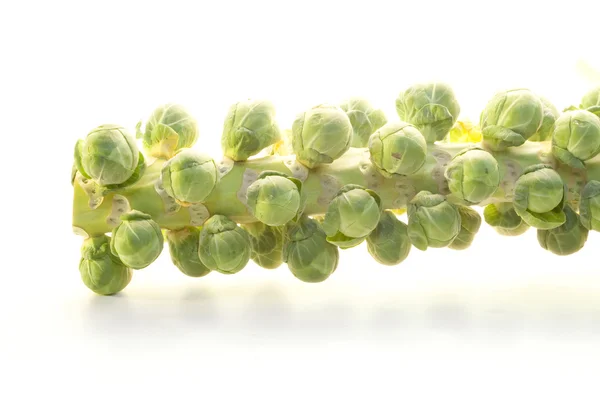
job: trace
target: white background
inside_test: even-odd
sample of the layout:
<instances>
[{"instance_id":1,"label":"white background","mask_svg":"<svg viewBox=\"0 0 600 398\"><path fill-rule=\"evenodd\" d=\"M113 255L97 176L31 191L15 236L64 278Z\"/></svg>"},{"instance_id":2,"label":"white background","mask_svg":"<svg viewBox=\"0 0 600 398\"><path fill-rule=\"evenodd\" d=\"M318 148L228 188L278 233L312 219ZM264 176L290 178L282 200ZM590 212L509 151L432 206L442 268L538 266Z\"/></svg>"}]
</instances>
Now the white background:
<instances>
[{"instance_id":1,"label":"white background","mask_svg":"<svg viewBox=\"0 0 600 398\"><path fill-rule=\"evenodd\" d=\"M394 98L408 83L441 78L454 86L465 116L475 120L488 98L499 88L526 86L547 96L560 108L577 103L594 81L599 82L598 11L591 2L497 2L435 1L422 2L238 1L200 2L162 1L44 2L23 1L0 4L0 147L2 223L0 358L0 397L51 395L96 397L162 395L185 396L337 396L355 394L362 396L598 396L597 371L600 361L600 238L592 233L583 251L564 259L541 250L533 231L515 239L499 237L485 224L469 251L413 250L408 260L395 267L384 267L371 260L364 247L342 252L339 269L327 282L313 286L295 280L285 266L270 272L252 264L235 276L211 275L197 280L185 277L171 264L166 251L151 267L137 273L124 293L110 298L94 296L80 281L77 269L81 239L71 233L71 187L69 183L74 142L100 123L121 123L131 128L157 105L171 100L186 104L199 120L201 135L197 148L220 157L219 138L227 105L247 97L268 97L276 104L281 124L288 127L297 112L317 103L340 100L350 95L365 95L394 118Z\"/></svg>"}]
</instances>

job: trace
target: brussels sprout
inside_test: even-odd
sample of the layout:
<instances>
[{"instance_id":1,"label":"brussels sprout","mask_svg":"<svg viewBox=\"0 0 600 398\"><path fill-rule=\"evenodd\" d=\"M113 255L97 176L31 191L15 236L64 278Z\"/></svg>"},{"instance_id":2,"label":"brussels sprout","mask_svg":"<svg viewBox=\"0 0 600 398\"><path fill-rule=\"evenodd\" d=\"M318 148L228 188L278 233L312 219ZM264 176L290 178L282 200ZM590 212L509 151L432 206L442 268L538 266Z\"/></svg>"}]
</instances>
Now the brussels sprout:
<instances>
[{"instance_id":1,"label":"brussels sprout","mask_svg":"<svg viewBox=\"0 0 600 398\"><path fill-rule=\"evenodd\" d=\"M414 126L404 122L389 122L370 136L368 145L372 163L384 177L390 178L394 175L410 175L415 173L422 167L426 160L427 154L427 144L422 134Z\"/></svg>"},{"instance_id":2,"label":"brussels sprout","mask_svg":"<svg viewBox=\"0 0 600 398\"><path fill-rule=\"evenodd\" d=\"M447 134L446 140L451 143L476 143L481 142L482 138L481 130L479 126L475 125L469 120L465 120L461 121L459 119L450 130L448 136Z\"/></svg>"},{"instance_id":3,"label":"brussels sprout","mask_svg":"<svg viewBox=\"0 0 600 398\"><path fill-rule=\"evenodd\" d=\"M483 212L486 223L493 227L498 234L506 236L516 236L521 235L527 231L529 227L515 211L512 203L499 203L495 204L490 204L485 207Z\"/></svg>"},{"instance_id":4,"label":"brussels sprout","mask_svg":"<svg viewBox=\"0 0 600 398\"><path fill-rule=\"evenodd\" d=\"M251 213L261 222L270 226L279 226L284 225L295 217L301 209L302 201L301 191L302 187L301 181L295 178L287 176L286 174L274 171L264 171L258 177L248 188L246 193L247 199L247 203Z\"/></svg>"},{"instance_id":5,"label":"brussels sprout","mask_svg":"<svg viewBox=\"0 0 600 398\"><path fill-rule=\"evenodd\" d=\"M214 215L206 221L200 235L199 252L200 260L210 269L225 274L234 274L242 270L249 263L251 249L250 242L250 238L247 232L227 217L222 215Z\"/></svg>"},{"instance_id":6,"label":"brussels sprout","mask_svg":"<svg viewBox=\"0 0 600 398\"><path fill-rule=\"evenodd\" d=\"M197 122L190 114L185 107L179 104L170 103L157 107L153 112L146 123L143 138L143 144L144 148L148 154L156 158L160 158L169 159L174 156L177 151L183 148L191 148L197 141L199 134ZM137 135L141 135L140 131Z\"/></svg>"},{"instance_id":7,"label":"brussels sprout","mask_svg":"<svg viewBox=\"0 0 600 398\"><path fill-rule=\"evenodd\" d=\"M181 229L175 230L167 230L165 236L168 243L170 255L173 263L183 274L192 277L203 277L211 272L202 262L199 257L199 248L200 228L188 226Z\"/></svg>"},{"instance_id":8,"label":"brussels sprout","mask_svg":"<svg viewBox=\"0 0 600 398\"><path fill-rule=\"evenodd\" d=\"M361 186L352 184L348 184L341 188L330 202L321 226L326 233L328 241L342 248L347 248L355 246L361 243L375 228L379 221L382 208L380 197L374 192Z\"/></svg>"},{"instance_id":9,"label":"brussels sprout","mask_svg":"<svg viewBox=\"0 0 600 398\"><path fill-rule=\"evenodd\" d=\"M323 104L314 107L298 116L293 123L292 128L292 145L298 161L308 167L313 168L320 164L327 163L331 163L343 155L348 150L352 136L352 125L349 118L343 110L336 106Z\"/></svg>"},{"instance_id":10,"label":"brussels sprout","mask_svg":"<svg viewBox=\"0 0 600 398\"><path fill-rule=\"evenodd\" d=\"M306 282L313 283L325 281L336 269L339 261L339 252L337 247L327 241L325 233L320 227L318 222L303 215L297 223L291 223L286 229L286 238L283 250L283 257L293 275L300 280Z\"/></svg>"},{"instance_id":11,"label":"brussels sprout","mask_svg":"<svg viewBox=\"0 0 600 398\"><path fill-rule=\"evenodd\" d=\"M209 196L220 179L218 169L213 159L209 156L190 149L182 149L173 157L163 164L161 171L161 181L165 191L180 204L186 206L190 204L202 202Z\"/></svg>"},{"instance_id":12,"label":"brussels sprout","mask_svg":"<svg viewBox=\"0 0 600 398\"><path fill-rule=\"evenodd\" d=\"M387 119L383 111L379 109L374 109L368 100L358 97L353 97L340 104L341 109L346 112L350 120L353 130L351 145L353 147L362 148L367 147L369 138L374 132L385 124Z\"/></svg>"},{"instance_id":13,"label":"brussels sprout","mask_svg":"<svg viewBox=\"0 0 600 398\"><path fill-rule=\"evenodd\" d=\"M132 270L126 267L117 256L113 255L110 250L110 237L102 235L85 239L81 249L81 259L79 265L79 269L82 280L87 287L94 292L101 295L112 295L118 293L128 285L132 278Z\"/></svg>"},{"instance_id":14,"label":"brussels sprout","mask_svg":"<svg viewBox=\"0 0 600 398\"><path fill-rule=\"evenodd\" d=\"M542 123L539 128L537 132L531 136L528 140L536 142L546 141L550 139L553 132L556 120L559 118L560 114L556 107L547 99L545 97L539 96L543 106L543 116Z\"/></svg>"},{"instance_id":15,"label":"brussels sprout","mask_svg":"<svg viewBox=\"0 0 600 398\"><path fill-rule=\"evenodd\" d=\"M516 213L529 225L538 229L550 229L558 227L565 222L565 215L563 211L566 188L559 174L548 165L538 164L526 168L516 182L514 191L513 204Z\"/></svg>"},{"instance_id":16,"label":"brussels sprout","mask_svg":"<svg viewBox=\"0 0 600 398\"><path fill-rule=\"evenodd\" d=\"M556 122L552 139L552 152L554 156L564 163L574 168L585 168L584 161L591 159L600 153L600 118L585 110L576 110L567 112L560 116Z\"/></svg>"},{"instance_id":17,"label":"brussels sprout","mask_svg":"<svg viewBox=\"0 0 600 398\"><path fill-rule=\"evenodd\" d=\"M579 212L582 224L589 230L600 231L600 181L592 180L586 184L581 193L579 207Z\"/></svg>"},{"instance_id":18,"label":"brussels sprout","mask_svg":"<svg viewBox=\"0 0 600 398\"><path fill-rule=\"evenodd\" d=\"M460 214L455 205L448 202L444 196L439 194L433 194L428 191L421 191L409 202L408 209L408 233L412 244L418 249L424 251L429 247L440 248L449 246L459 233L461 228L461 219Z\"/></svg>"},{"instance_id":19,"label":"brussels sprout","mask_svg":"<svg viewBox=\"0 0 600 398\"><path fill-rule=\"evenodd\" d=\"M513 146L520 146L540 129L544 114L544 107L539 97L527 89L514 89L498 93L489 101L481 114L480 121L483 137L483 142L493 150L500 151Z\"/></svg>"},{"instance_id":20,"label":"brussels sprout","mask_svg":"<svg viewBox=\"0 0 600 398\"><path fill-rule=\"evenodd\" d=\"M280 129L275 119L276 115L274 106L269 100L257 100L249 99L247 100L238 102L231 106L225 119L221 141L222 150L226 156L236 161L243 161L281 140L281 136Z\"/></svg>"},{"instance_id":21,"label":"brussels sprout","mask_svg":"<svg viewBox=\"0 0 600 398\"><path fill-rule=\"evenodd\" d=\"M586 93L582 99L581 104L581 108L586 110L594 114L600 118L600 86L597 86Z\"/></svg>"},{"instance_id":22,"label":"brussels sprout","mask_svg":"<svg viewBox=\"0 0 600 398\"><path fill-rule=\"evenodd\" d=\"M448 247L455 250L463 250L469 248L481 225L481 218L477 211L467 206L459 205L455 205L459 213L461 221L461 226L460 231L457 236Z\"/></svg>"},{"instance_id":23,"label":"brussels sprout","mask_svg":"<svg viewBox=\"0 0 600 398\"><path fill-rule=\"evenodd\" d=\"M100 186L109 187L120 187L133 184L140 178L145 166L144 158L137 148L134 137L129 134L124 127L112 124L106 124L98 127L90 132L85 139L77 142L75 149L75 166L82 176L93 181Z\"/></svg>"},{"instance_id":24,"label":"brussels sprout","mask_svg":"<svg viewBox=\"0 0 600 398\"><path fill-rule=\"evenodd\" d=\"M500 183L500 177L498 164L495 158L489 153L481 148L471 147L460 152L455 155L445 170L445 177L448 181L449 190L457 197L469 204L476 204L485 200L494 194Z\"/></svg>"},{"instance_id":25,"label":"brussels sprout","mask_svg":"<svg viewBox=\"0 0 600 398\"><path fill-rule=\"evenodd\" d=\"M162 252L164 245L164 237L158 224L153 220L151 216L137 210L133 210L121 216L122 223L114 228L112 232L111 250L114 255L118 256L125 265L134 269L142 269L146 267L156 260Z\"/></svg>"},{"instance_id":26,"label":"brussels sprout","mask_svg":"<svg viewBox=\"0 0 600 398\"><path fill-rule=\"evenodd\" d=\"M580 250L584 245L587 240L588 234L588 230L581 224L579 215L567 204L564 209L566 220L563 224L558 227L551 229L537 231L537 238L541 247L557 255L563 256L572 254Z\"/></svg>"},{"instance_id":27,"label":"brussels sprout","mask_svg":"<svg viewBox=\"0 0 600 398\"><path fill-rule=\"evenodd\" d=\"M377 226L369 235L366 239L368 251L375 260L381 264L386 265L395 265L399 264L407 258L410 252L411 246L407 225L401 221L390 211L386 210L381 215L380 220Z\"/></svg>"},{"instance_id":28,"label":"brussels sprout","mask_svg":"<svg viewBox=\"0 0 600 398\"><path fill-rule=\"evenodd\" d=\"M260 266L267 269L277 269L283 262L283 251L284 227L273 227L260 222L256 222L247 224L240 225L249 235L251 246L251 259Z\"/></svg>"},{"instance_id":29,"label":"brussels sprout","mask_svg":"<svg viewBox=\"0 0 600 398\"><path fill-rule=\"evenodd\" d=\"M444 139L456 121L460 113L460 106L451 87L445 83L437 82L438 83L417 84L412 86L400 93L396 100L396 109L400 119L414 125L423 135L426 141L430 143Z\"/></svg>"}]
</instances>

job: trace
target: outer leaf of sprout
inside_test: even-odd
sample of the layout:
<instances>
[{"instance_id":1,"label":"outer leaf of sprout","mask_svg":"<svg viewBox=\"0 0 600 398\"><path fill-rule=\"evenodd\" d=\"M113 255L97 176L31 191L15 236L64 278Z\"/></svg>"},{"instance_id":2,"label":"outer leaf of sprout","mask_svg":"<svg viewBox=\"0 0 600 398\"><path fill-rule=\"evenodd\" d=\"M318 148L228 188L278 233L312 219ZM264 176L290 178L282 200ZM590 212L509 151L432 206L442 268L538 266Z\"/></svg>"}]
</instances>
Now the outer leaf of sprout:
<instances>
[{"instance_id":1,"label":"outer leaf of sprout","mask_svg":"<svg viewBox=\"0 0 600 398\"><path fill-rule=\"evenodd\" d=\"M513 205L516 212L528 225L538 229L550 229L558 227L566 221L565 215L563 211L566 188L559 174L548 165L538 164L526 168L523 173L518 179L515 185L513 201Z\"/></svg>"},{"instance_id":2,"label":"outer leaf of sprout","mask_svg":"<svg viewBox=\"0 0 600 398\"><path fill-rule=\"evenodd\" d=\"M242 270L247 264L250 258L251 249L250 244L250 239L248 233L227 217L222 215L214 215L206 221L200 235L199 252L200 260L210 269L225 274L234 274Z\"/></svg>"},{"instance_id":3,"label":"outer leaf of sprout","mask_svg":"<svg viewBox=\"0 0 600 398\"><path fill-rule=\"evenodd\" d=\"M158 224L153 220L151 216L137 210L133 210L121 216L122 223L115 227L112 232L111 249L112 253L120 258L123 263L127 266L134 269L142 269L148 266L158 258L164 247L164 237Z\"/></svg>"},{"instance_id":4,"label":"outer leaf of sprout","mask_svg":"<svg viewBox=\"0 0 600 398\"><path fill-rule=\"evenodd\" d=\"M566 220L561 226L552 229L544 230L538 230L537 235L538 241L541 247L557 255L563 256L572 254L580 250L584 245L587 240L588 235L588 231L580 222L579 215L567 204L564 209Z\"/></svg>"},{"instance_id":5,"label":"outer leaf of sprout","mask_svg":"<svg viewBox=\"0 0 600 398\"><path fill-rule=\"evenodd\" d=\"M219 180L219 174L218 169L213 159L209 156L191 149L182 149L176 153L176 155L163 164L161 171L161 181L166 192L170 196L180 203L184 205L202 202L208 197L215 187Z\"/></svg>"},{"instance_id":6,"label":"outer leaf of sprout","mask_svg":"<svg viewBox=\"0 0 600 398\"><path fill-rule=\"evenodd\" d=\"M499 234L506 236L518 236L523 234L530 228L515 211L512 203L498 203L496 204L490 204L485 207L483 212L486 223L493 227Z\"/></svg>"},{"instance_id":7,"label":"outer leaf of sprout","mask_svg":"<svg viewBox=\"0 0 600 398\"><path fill-rule=\"evenodd\" d=\"M167 230L165 236L168 243L170 255L173 263L183 274L192 277L201 277L206 275L211 272L201 261L198 254L200 233L201 229L196 227L189 226L178 230Z\"/></svg>"},{"instance_id":8,"label":"outer leaf of sprout","mask_svg":"<svg viewBox=\"0 0 600 398\"><path fill-rule=\"evenodd\" d=\"M457 236L448 247L455 250L464 250L471 246L472 243L475 236L479 230L481 225L481 218L477 211L467 206L459 205L455 205L460 215L461 221L461 229Z\"/></svg>"},{"instance_id":9,"label":"outer leaf of sprout","mask_svg":"<svg viewBox=\"0 0 600 398\"><path fill-rule=\"evenodd\" d=\"M374 259L381 264L386 265L396 265L401 263L408 257L411 247L411 242L408 233L408 228L406 224L401 221L390 211L384 211L377 226L367 238L367 247L369 252Z\"/></svg>"},{"instance_id":10,"label":"outer leaf of sprout","mask_svg":"<svg viewBox=\"0 0 600 398\"><path fill-rule=\"evenodd\" d=\"M600 117L600 86L598 86L593 88L584 95L581 102L581 109L585 109L599 117Z\"/></svg>"},{"instance_id":11,"label":"outer leaf of sprout","mask_svg":"<svg viewBox=\"0 0 600 398\"><path fill-rule=\"evenodd\" d=\"M554 129L555 121L559 118L560 114L558 110L549 100L542 96L539 96L543 106L543 116L542 123L539 128L538 131L527 140L536 142L542 141L547 141L551 139Z\"/></svg>"},{"instance_id":12,"label":"outer leaf of sprout","mask_svg":"<svg viewBox=\"0 0 600 398\"><path fill-rule=\"evenodd\" d=\"M592 180L586 184L581 193L579 208L579 212L582 224L589 230L600 231L600 181Z\"/></svg>"},{"instance_id":13,"label":"outer leaf of sprout","mask_svg":"<svg viewBox=\"0 0 600 398\"><path fill-rule=\"evenodd\" d=\"M352 126L348 117L344 111L336 106L323 104L314 107L303 113L298 116L293 123L292 128L292 145L298 161L308 167L313 168L319 164L330 163L342 156L349 149L352 136Z\"/></svg>"},{"instance_id":14,"label":"outer leaf of sprout","mask_svg":"<svg viewBox=\"0 0 600 398\"><path fill-rule=\"evenodd\" d=\"M408 233L412 244L420 250L425 251L428 247L439 248L449 246L459 233L461 226L461 217L456 207L447 201L443 195L433 194L428 191L420 191L410 202L408 208Z\"/></svg>"},{"instance_id":15,"label":"outer leaf of sprout","mask_svg":"<svg viewBox=\"0 0 600 398\"><path fill-rule=\"evenodd\" d=\"M437 141L443 140L456 121L460 113L460 107L453 91L449 85L439 82L418 84L412 86L400 93L396 100L396 110L401 120L413 124L423 135L427 142L431 143Z\"/></svg>"},{"instance_id":16,"label":"outer leaf of sprout","mask_svg":"<svg viewBox=\"0 0 600 398\"><path fill-rule=\"evenodd\" d=\"M243 161L252 156L257 154L264 149L278 142L282 139L280 129L276 121L276 114L274 105L269 100L255 99L249 99L247 100L238 102L230 107L225 119L222 136L221 143L222 148L225 155L236 161Z\"/></svg>"},{"instance_id":17,"label":"outer leaf of sprout","mask_svg":"<svg viewBox=\"0 0 600 398\"><path fill-rule=\"evenodd\" d=\"M110 250L110 237L102 235L85 239L81 249L81 259L79 265L80 276L85 285L94 292L101 295L112 295L118 293L128 285L132 278L132 270L126 267L117 256L113 255Z\"/></svg>"},{"instance_id":18,"label":"outer leaf of sprout","mask_svg":"<svg viewBox=\"0 0 600 398\"><path fill-rule=\"evenodd\" d=\"M326 240L326 235L317 222L303 215L297 223L293 223L288 226L286 230L286 239L283 252L284 261L294 276L302 281L310 283L315 283L325 281L336 270L339 260L339 252L337 247Z\"/></svg>"},{"instance_id":19,"label":"outer leaf of sprout","mask_svg":"<svg viewBox=\"0 0 600 398\"><path fill-rule=\"evenodd\" d=\"M247 203L252 214L260 221L270 226L281 226L292 220L298 213L301 209L302 199L301 193L302 185L301 181L282 173L274 171L265 171L260 174L257 180L250 185L247 190Z\"/></svg>"},{"instance_id":20,"label":"outer leaf of sprout","mask_svg":"<svg viewBox=\"0 0 600 398\"><path fill-rule=\"evenodd\" d=\"M512 146L520 146L538 131L543 122L543 104L537 95L526 89L515 89L497 93L487 104L481 115L480 120L484 143L493 150L500 151Z\"/></svg>"},{"instance_id":21,"label":"outer leaf of sprout","mask_svg":"<svg viewBox=\"0 0 600 398\"><path fill-rule=\"evenodd\" d=\"M252 250L250 258L260 266L267 269L277 269L283 262L283 251L284 227L277 227L269 226L260 222L255 222L248 224L244 224L240 226L248 232Z\"/></svg>"},{"instance_id":22,"label":"outer leaf of sprout","mask_svg":"<svg viewBox=\"0 0 600 398\"><path fill-rule=\"evenodd\" d=\"M552 151L554 156L564 163L574 168L585 168L584 161L591 159L600 153L600 118L585 110L568 111L560 116L556 122L552 139Z\"/></svg>"},{"instance_id":23,"label":"outer leaf of sprout","mask_svg":"<svg viewBox=\"0 0 600 398\"><path fill-rule=\"evenodd\" d=\"M191 148L197 141L199 134L197 122L191 115L186 108L179 104L169 103L156 108L149 118L145 126L143 137L143 145L148 154L157 158L170 159L179 150L183 148Z\"/></svg>"},{"instance_id":24,"label":"outer leaf of sprout","mask_svg":"<svg viewBox=\"0 0 600 398\"><path fill-rule=\"evenodd\" d=\"M445 177L448 181L448 187L453 194L462 200L469 204L476 204L492 196L498 187L500 182L499 168L496 159L489 153L482 149L473 147L464 150L455 155L445 171Z\"/></svg>"},{"instance_id":25,"label":"outer leaf of sprout","mask_svg":"<svg viewBox=\"0 0 600 398\"><path fill-rule=\"evenodd\" d=\"M422 134L413 126L404 122L389 122L382 127L369 137L368 145L372 163L380 172L385 177L390 178L394 175L410 175L415 173L422 167L426 160L427 156L427 144Z\"/></svg>"},{"instance_id":26,"label":"outer leaf of sprout","mask_svg":"<svg viewBox=\"0 0 600 398\"><path fill-rule=\"evenodd\" d=\"M369 138L374 132L385 124L387 119L383 111L378 109L374 109L367 99L356 97L352 97L342 103L340 107L349 117L353 130L351 145L353 147L362 148L367 147Z\"/></svg>"}]
</instances>

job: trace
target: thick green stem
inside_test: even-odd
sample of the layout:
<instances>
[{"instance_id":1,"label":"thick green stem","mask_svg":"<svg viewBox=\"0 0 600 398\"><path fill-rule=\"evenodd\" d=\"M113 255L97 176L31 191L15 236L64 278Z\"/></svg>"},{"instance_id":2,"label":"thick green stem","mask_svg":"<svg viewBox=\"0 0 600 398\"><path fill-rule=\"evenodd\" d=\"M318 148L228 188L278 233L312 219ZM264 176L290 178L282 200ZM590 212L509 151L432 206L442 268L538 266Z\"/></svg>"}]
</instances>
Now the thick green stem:
<instances>
[{"instance_id":1,"label":"thick green stem","mask_svg":"<svg viewBox=\"0 0 600 398\"><path fill-rule=\"evenodd\" d=\"M404 177L383 178L370 164L368 149L352 148L335 162L308 171L288 166L294 162L294 156L272 156L235 163L229 172L225 174L204 203L210 215L222 214L241 224L257 221L249 212L244 202L245 190L261 171L274 170L303 179L303 191L306 195L306 215L322 215L337 190L347 184L357 184L373 189L379 194L386 209L403 209L417 192L424 190L449 195L444 175L445 166L456 153L473 144L453 144L439 143L429 145L426 164L416 174ZM94 209L90 208L88 194L76 181L74 185L73 226L91 236L103 234L111 231L113 227L109 219L114 214L113 197L116 193L126 198L130 207L148 214L164 229L177 229L192 224L190 208L182 207L172 211L156 189L156 184L160 177L160 171L164 161L157 160L148 166L144 175L136 184L107 195L100 206ZM492 152L499 164L501 183L493 196L482 204L511 201L515 181L526 167L540 163L548 164L558 171L568 188L568 201L577 208L581 189L589 179L600 180L600 159L596 158L586 162L586 170L573 169L558 163L551 155L549 143L528 142L524 145L501 152Z\"/></svg>"}]
</instances>

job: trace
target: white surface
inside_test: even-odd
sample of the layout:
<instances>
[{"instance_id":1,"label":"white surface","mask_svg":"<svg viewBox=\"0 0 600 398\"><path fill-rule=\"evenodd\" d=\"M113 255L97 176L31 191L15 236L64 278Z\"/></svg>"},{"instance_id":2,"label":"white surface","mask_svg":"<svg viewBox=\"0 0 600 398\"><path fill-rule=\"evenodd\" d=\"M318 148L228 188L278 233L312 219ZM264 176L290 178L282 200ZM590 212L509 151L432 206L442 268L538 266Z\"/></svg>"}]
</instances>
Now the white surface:
<instances>
[{"instance_id":1,"label":"white surface","mask_svg":"<svg viewBox=\"0 0 600 398\"><path fill-rule=\"evenodd\" d=\"M523 85L544 93L560 107L577 103L591 81L580 73L583 60L598 68L597 12L592 3L569 1L570 9L539 2L504 2L474 7L468 2L415 2L406 6L395 2L232 2L110 2L55 2L4 3L0 8L1 65L0 103L2 111L3 228L0 362L3 366L0 396L13 397L54 392L62 396L98 397L177 394L183 396L305 396L309 395L428 396L598 396L597 377L600 349L600 272L598 235L593 233L583 251L566 259L552 256L538 247L534 232L512 239L496 236L486 225L469 251L415 250L404 264L388 268L371 261L364 248L343 251L339 270L325 284L307 285L295 280L284 266L272 272L250 265L236 276L211 275L198 280L186 278L170 264L167 252L147 270L137 272L124 294L110 298L96 297L84 288L77 271L80 240L70 232L71 190L69 183L74 142L99 123L114 122L132 127L159 103L175 100L187 104L199 119L201 134L198 147L218 156L222 120L229 104L241 98L266 96L276 103L283 126L307 106L356 94L366 95L393 117L396 92L414 81L441 77L454 85L465 114L473 119L496 89Z\"/></svg>"}]
</instances>

